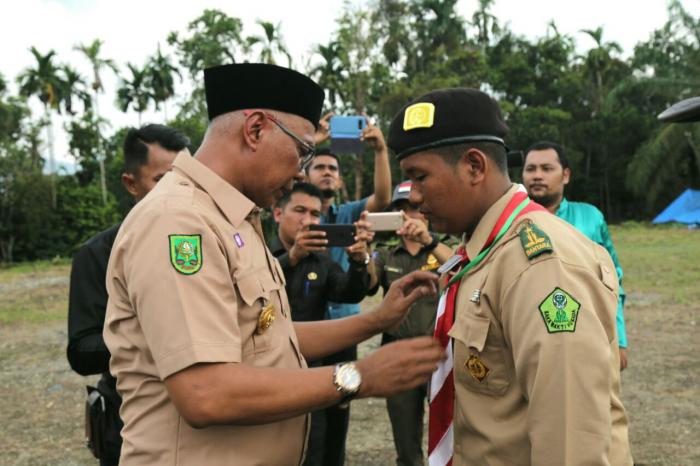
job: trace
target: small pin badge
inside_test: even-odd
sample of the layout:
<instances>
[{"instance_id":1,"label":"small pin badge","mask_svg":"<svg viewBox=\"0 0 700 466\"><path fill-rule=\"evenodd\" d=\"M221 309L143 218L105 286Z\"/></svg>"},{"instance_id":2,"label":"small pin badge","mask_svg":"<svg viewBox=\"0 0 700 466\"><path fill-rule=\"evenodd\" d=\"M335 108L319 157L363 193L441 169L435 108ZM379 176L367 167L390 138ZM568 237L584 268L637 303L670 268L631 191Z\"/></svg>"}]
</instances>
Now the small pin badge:
<instances>
[{"instance_id":1,"label":"small pin badge","mask_svg":"<svg viewBox=\"0 0 700 466\"><path fill-rule=\"evenodd\" d=\"M473 292L472 296L470 299L471 302L475 303L479 303L480 301L481 290L479 289L475 289Z\"/></svg>"},{"instance_id":2,"label":"small pin badge","mask_svg":"<svg viewBox=\"0 0 700 466\"><path fill-rule=\"evenodd\" d=\"M239 233L235 233L233 236L235 242L239 248L243 247L244 245L244 243Z\"/></svg>"}]
</instances>

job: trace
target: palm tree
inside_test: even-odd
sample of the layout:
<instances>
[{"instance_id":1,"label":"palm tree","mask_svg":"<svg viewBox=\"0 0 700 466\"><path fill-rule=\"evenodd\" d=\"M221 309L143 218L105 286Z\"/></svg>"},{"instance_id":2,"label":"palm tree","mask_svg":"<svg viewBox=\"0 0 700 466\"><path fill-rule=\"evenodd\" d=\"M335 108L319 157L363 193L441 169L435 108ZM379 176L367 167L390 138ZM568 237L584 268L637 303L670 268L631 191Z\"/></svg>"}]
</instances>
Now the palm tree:
<instances>
[{"instance_id":1,"label":"palm tree","mask_svg":"<svg viewBox=\"0 0 700 466\"><path fill-rule=\"evenodd\" d=\"M159 44L156 54L150 58L147 64L148 74L148 85L150 88L156 109L159 109L160 104L163 103L164 120L167 121L167 101L175 95L173 74L177 75L182 81L182 76L178 68L173 65L168 56L162 54Z\"/></svg>"},{"instance_id":2,"label":"palm tree","mask_svg":"<svg viewBox=\"0 0 700 466\"><path fill-rule=\"evenodd\" d=\"M483 54L486 50L493 37L499 34L501 30L497 17L491 13L490 8L494 5L494 0L479 0L479 8L473 13L471 24L477 27L477 42L481 48Z\"/></svg>"},{"instance_id":3,"label":"palm tree","mask_svg":"<svg viewBox=\"0 0 700 466\"><path fill-rule=\"evenodd\" d=\"M153 98L153 94L150 92L148 80L148 73L146 69L140 69L131 63L127 63L127 67L131 73L131 79L122 77L117 93L117 104L121 111L126 112L130 107L138 113L138 125L141 126L141 121L142 113L147 109L150 102Z\"/></svg>"},{"instance_id":4,"label":"palm tree","mask_svg":"<svg viewBox=\"0 0 700 466\"><path fill-rule=\"evenodd\" d=\"M117 67L113 60L100 57L101 49L103 41L99 39L94 39L92 43L88 45L82 44L75 45L74 49L83 53L92 66L93 74L93 81L91 85L94 95L94 111L98 124L97 128L100 135L99 140L100 147L98 147L98 157L103 204L107 203L107 197L105 173L104 162L104 147L102 142L101 131L99 124L102 121L99 114L98 99L99 93L104 91L103 82L101 76L101 72L104 67L109 68L116 74L118 71Z\"/></svg>"},{"instance_id":5,"label":"palm tree","mask_svg":"<svg viewBox=\"0 0 700 466\"><path fill-rule=\"evenodd\" d=\"M60 75L59 66L54 63L56 52L51 50L43 56L33 45L30 50L36 61L36 66L27 68L20 73L17 79L20 95L27 97L35 96L43 103L49 153L49 170L51 174L51 187L53 208L55 208L56 204L55 173L55 153L51 110L55 110L60 113L61 93L65 84Z\"/></svg>"},{"instance_id":6,"label":"palm tree","mask_svg":"<svg viewBox=\"0 0 700 466\"><path fill-rule=\"evenodd\" d=\"M343 66L340 60L341 44L337 41L333 41L326 45L318 45L315 51L315 53L321 56L324 61L310 70L311 76L315 77L318 83L322 88L326 89L329 95L329 103L331 107L335 107L338 101L344 101L344 89L342 73Z\"/></svg>"},{"instance_id":7,"label":"palm tree","mask_svg":"<svg viewBox=\"0 0 700 466\"><path fill-rule=\"evenodd\" d=\"M291 67L292 63L292 58L285 44L280 32L281 27L281 23L275 24L266 21L258 20L255 22L262 27L264 32L264 36L251 36L246 39L247 48L249 49L256 45L260 45L259 61L270 64L276 64L275 55L280 54L285 55L288 61L288 66Z\"/></svg>"}]
</instances>

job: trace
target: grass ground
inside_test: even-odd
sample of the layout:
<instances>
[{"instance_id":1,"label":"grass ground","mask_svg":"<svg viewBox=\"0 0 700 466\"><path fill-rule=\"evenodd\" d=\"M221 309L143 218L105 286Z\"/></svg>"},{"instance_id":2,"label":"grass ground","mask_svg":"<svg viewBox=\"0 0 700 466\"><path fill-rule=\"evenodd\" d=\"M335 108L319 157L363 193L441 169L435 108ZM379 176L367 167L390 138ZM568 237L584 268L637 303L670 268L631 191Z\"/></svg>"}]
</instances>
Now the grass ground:
<instances>
[{"instance_id":1,"label":"grass ground","mask_svg":"<svg viewBox=\"0 0 700 466\"><path fill-rule=\"evenodd\" d=\"M630 347L630 366L623 374L623 397L631 422L631 440L636 464L680 466L700 465L700 445L695 441L700 433L700 339L697 334L700 294L700 231L669 227L653 227L637 224L627 224L611 230L625 273L624 283L628 296L626 314ZM65 357L68 278L70 266L66 260L25 264L0 270L0 440L0 465L14 466L45 465L59 466L96 464L83 445L83 415L84 385L96 379L79 376L70 371ZM383 400L372 399L353 402L347 466L391 465L394 457L390 429ZM379 343L376 338L362 344L360 353L370 351ZM368 299L363 305L370 307L374 301Z\"/></svg>"}]
</instances>

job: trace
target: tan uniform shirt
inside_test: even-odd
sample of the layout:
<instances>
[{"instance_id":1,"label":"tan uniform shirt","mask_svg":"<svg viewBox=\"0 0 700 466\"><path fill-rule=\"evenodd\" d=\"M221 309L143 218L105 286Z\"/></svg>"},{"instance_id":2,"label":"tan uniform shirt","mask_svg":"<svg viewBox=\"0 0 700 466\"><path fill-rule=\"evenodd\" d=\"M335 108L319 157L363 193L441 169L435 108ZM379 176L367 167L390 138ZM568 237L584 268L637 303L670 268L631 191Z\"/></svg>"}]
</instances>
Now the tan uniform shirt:
<instances>
[{"instance_id":1,"label":"tan uniform shirt","mask_svg":"<svg viewBox=\"0 0 700 466\"><path fill-rule=\"evenodd\" d=\"M300 464L305 444L306 416L255 426L215 426L197 430L190 427L179 414L169 397L163 381L169 376L198 363L242 363L261 367L306 368L292 324L281 267L265 246L260 225L259 211L250 200L192 157L181 155L175 160L172 173L167 174L151 193L134 208L121 227L111 254L107 278L109 298L104 337L111 354L110 370L117 379L117 388L123 398L120 414L125 424L120 466L150 465L208 465L267 466ZM261 310L270 303L275 307L276 318L271 326L260 335L256 334ZM183 245L183 237L190 245Z\"/></svg>"},{"instance_id":2,"label":"tan uniform shirt","mask_svg":"<svg viewBox=\"0 0 700 466\"><path fill-rule=\"evenodd\" d=\"M483 261L463 278L457 298L455 323L449 333L454 338L454 371L456 395L454 419L454 465L497 466L631 465L626 416L619 397L620 377L615 324L618 279L609 254L559 218L546 212L532 212L519 218ZM484 216L466 245L469 258L476 257L501 213L517 188L513 186ZM547 237L552 250L535 255L538 240ZM524 231L521 238L521 230L534 224L537 229Z\"/></svg>"}]
</instances>

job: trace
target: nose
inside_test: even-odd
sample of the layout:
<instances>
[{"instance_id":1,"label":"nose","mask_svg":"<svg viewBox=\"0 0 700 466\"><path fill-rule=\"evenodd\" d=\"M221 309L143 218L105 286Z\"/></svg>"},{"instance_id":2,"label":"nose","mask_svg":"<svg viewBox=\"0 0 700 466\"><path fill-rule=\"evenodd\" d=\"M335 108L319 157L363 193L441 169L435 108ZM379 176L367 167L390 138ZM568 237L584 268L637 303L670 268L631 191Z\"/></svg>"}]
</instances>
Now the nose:
<instances>
[{"instance_id":1,"label":"nose","mask_svg":"<svg viewBox=\"0 0 700 466\"><path fill-rule=\"evenodd\" d=\"M294 178L294 182L304 182L306 178L306 176L303 168L300 166Z\"/></svg>"},{"instance_id":2,"label":"nose","mask_svg":"<svg viewBox=\"0 0 700 466\"><path fill-rule=\"evenodd\" d=\"M411 189L409 193L409 203L415 206L418 207L423 203L423 198L422 193L419 192L415 187L411 187Z\"/></svg>"}]
</instances>

